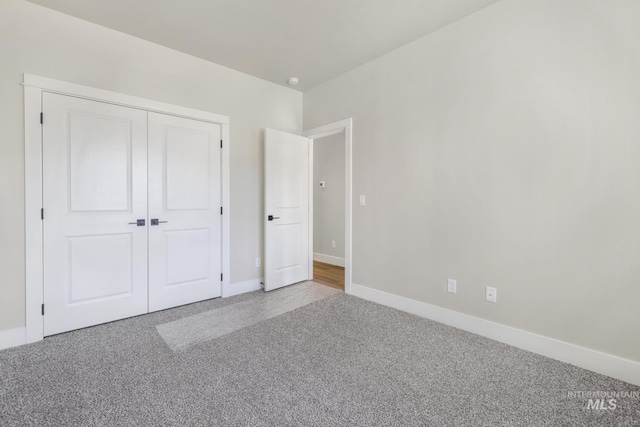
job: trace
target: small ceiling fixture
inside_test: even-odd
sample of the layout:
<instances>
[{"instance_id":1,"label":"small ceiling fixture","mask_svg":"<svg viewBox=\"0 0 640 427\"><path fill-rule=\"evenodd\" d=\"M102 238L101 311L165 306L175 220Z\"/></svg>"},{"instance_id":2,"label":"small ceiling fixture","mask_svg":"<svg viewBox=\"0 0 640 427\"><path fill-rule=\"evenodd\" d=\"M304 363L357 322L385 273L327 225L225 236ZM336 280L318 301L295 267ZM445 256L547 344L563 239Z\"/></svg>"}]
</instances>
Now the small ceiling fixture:
<instances>
[{"instance_id":1,"label":"small ceiling fixture","mask_svg":"<svg viewBox=\"0 0 640 427\"><path fill-rule=\"evenodd\" d=\"M299 78L295 77L290 77L288 80L288 84L292 86L295 86L299 84Z\"/></svg>"}]
</instances>

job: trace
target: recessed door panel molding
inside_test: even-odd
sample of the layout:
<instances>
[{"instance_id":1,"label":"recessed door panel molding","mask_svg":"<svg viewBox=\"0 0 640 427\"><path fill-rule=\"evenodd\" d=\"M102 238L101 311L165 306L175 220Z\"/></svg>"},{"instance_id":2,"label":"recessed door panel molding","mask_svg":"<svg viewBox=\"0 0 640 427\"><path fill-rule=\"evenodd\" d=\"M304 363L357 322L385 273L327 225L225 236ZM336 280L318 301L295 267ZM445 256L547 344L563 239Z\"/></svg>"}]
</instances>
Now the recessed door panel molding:
<instances>
[{"instance_id":1,"label":"recessed door panel molding","mask_svg":"<svg viewBox=\"0 0 640 427\"><path fill-rule=\"evenodd\" d=\"M43 206L47 218L43 224L44 300L46 307L44 334L49 335L147 312L147 229L130 223L147 216L147 153L146 112L129 108L57 94L44 93L42 103L47 122L43 127Z\"/></svg>"},{"instance_id":2,"label":"recessed door panel molding","mask_svg":"<svg viewBox=\"0 0 640 427\"><path fill-rule=\"evenodd\" d=\"M301 169L305 165L298 163L301 155L306 156L306 153L300 154L304 147L288 144L279 144L274 146L275 156L273 157L274 179L275 177L274 187L280 189L275 194L276 198L275 203L275 209L302 209L302 198L306 192L306 187L302 188L308 182L300 180L300 176L305 172Z\"/></svg>"},{"instance_id":3,"label":"recessed door panel molding","mask_svg":"<svg viewBox=\"0 0 640 427\"><path fill-rule=\"evenodd\" d=\"M265 143L265 290L267 291L310 279L310 240L309 231L310 223L309 197L310 191L310 142L308 138L274 130L267 129Z\"/></svg>"},{"instance_id":4,"label":"recessed door panel molding","mask_svg":"<svg viewBox=\"0 0 640 427\"><path fill-rule=\"evenodd\" d=\"M210 229L195 230L182 230L166 231L162 232L164 238L166 255L166 287L172 286L187 285L197 282L211 281L212 274L210 262L211 248Z\"/></svg>"},{"instance_id":5,"label":"recessed door panel molding","mask_svg":"<svg viewBox=\"0 0 640 427\"><path fill-rule=\"evenodd\" d=\"M68 129L72 130L68 135L67 148L70 168L69 172L70 208L71 212L96 211L129 211L131 200L132 145L133 127L132 119L92 114L87 112L67 110L66 115Z\"/></svg>"},{"instance_id":6,"label":"recessed door panel molding","mask_svg":"<svg viewBox=\"0 0 640 427\"><path fill-rule=\"evenodd\" d=\"M80 303L84 304L107 298L132 295L134 291L133 272L135 268L133 253L133 233L122 233L97 236L83 236L67 238L68 255L68 298L66 302L68 306Z\"/></svg>"},{"instance_id":7,"label":"recessed door panel molding","mask_svg":"<svg viewBox=\"0 0 640 427\"><path fill-rule=\"evenodd\" d=\"M149 195L149 214L151 223L149 227L149 310L153 311L221 296L221 226L221 146L221 125L155 113L149 113ZM152 224L155 218L158 225Z\"/></svg>"},{"instance_id":8,"label":"recessed door panel molding","mask_svg":"<svg viewBox=\"0 0 640 427\"><path fill-rule=\"evenodd\" d=\"M277 242L291 242L291 244L281 247L278 262L275 267L275 272L279 273L283 271L298 268L300 267L304 260L300 259L303 252L302 243L305 242L305 238L302 234L308 231L303 229L303 224L299 223L279 224L274 224L274 237Z\"/></svg>"},{"instance_id":9,"label":"recessed door panel molding","mask_svg":"<svg viewBox=\"0 0 640 427\"><path fill-rule=\"evenodd\" d=\"M183 128L167 127L163 136L164 160L167 162L163 172L165 196L165 210L208 210L210 206L211 180L212 167L211 162L211 149L219 149L219 132L214 144L211 139L212 135L210 131L197 131ZM215 173L219 173L217 166Z\"/></svg>"}]
</instances>

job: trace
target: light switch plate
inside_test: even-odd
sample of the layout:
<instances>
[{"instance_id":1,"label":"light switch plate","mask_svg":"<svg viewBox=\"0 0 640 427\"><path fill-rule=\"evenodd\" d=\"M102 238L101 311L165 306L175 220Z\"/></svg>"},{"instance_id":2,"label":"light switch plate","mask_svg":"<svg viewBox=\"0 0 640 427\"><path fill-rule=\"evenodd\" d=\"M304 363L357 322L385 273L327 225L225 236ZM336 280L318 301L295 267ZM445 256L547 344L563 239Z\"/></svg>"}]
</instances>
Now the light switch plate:
<instances>
[{"instance_id":1,"label":"light switch plate","mask_svg":"<svg viewBox=\"0 0 640 427\"><path fill-rule=\"evenodd\" d=\"M497 303L497 289L493 287L486 287L486 301L494 303Z\"/></svg>"},{"instance_id":2,"label":"light switch plate","mask_svg":"<svg viewBox=\"0 0 640 427\"><path fill-rule=\"evenodd\" d=\"M457 284L456 280L452 279L448 279L447 284L447 288L449 293L457 294Z\"/></svg>"}]
</instances>

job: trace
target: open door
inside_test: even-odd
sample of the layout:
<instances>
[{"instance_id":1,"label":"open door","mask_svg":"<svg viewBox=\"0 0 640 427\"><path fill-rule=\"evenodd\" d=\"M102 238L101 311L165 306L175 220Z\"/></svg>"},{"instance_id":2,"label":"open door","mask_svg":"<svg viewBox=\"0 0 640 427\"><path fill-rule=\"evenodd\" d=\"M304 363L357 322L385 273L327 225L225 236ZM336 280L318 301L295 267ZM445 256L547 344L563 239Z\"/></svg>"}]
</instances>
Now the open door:
<instances>
[{"instance_id":1,"label":"open door","mask_svg":"<svg viewBox=\"0 0 640 427\"><path fill-rule=\"evenodd\" d=\"M268 291L311 279L310 268L311 251L309 202L310 200L311 139L267 128L265 142L265 290Z\"/></svg>"}]
</instances>

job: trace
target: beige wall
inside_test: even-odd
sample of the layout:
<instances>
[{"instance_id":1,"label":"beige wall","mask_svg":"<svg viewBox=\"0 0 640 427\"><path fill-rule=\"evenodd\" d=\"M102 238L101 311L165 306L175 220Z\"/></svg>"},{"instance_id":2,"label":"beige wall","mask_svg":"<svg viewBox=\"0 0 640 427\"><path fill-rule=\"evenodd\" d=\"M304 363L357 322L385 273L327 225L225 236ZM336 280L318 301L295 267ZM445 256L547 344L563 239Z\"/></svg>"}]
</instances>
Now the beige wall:
<instances>
[{"instance_id":1,"label":"beige wall","mask_svg":"<svg viewBox=\"0 0 640 427\"><path fill-rule=\"evenodd\" d=\"M352 116L354 121L353 282L640 362L640 65L640 2L633 0L503 0L469 17L304 93L304 124L306 129ZM498 304L484 303L484 286L498 287ZM446 278L458 279L458 295L446 293ZM368 196L365 208L356 204L359 193Z\"/></svg>"},{"instance_id":2,"label":"beige wall","mask_svg":"<svg viewBox=\"0 0 640 427\"><path fill-rule=\"evenodd\" d=\"M292 132L300 132L302 121L302 97L301 93L71 17L19 0L1 0L0 5L0 299L0 331L24 326L25 273L24 240L24 154L22 74L28 73L227 115L231 118L231 241L232 283L261 278L262 271L254 267L254 259L262 254L262 224L263 128L270 127Z\"/></svg>"},{"instance_id":3,"label":"beige wall","mask_svg":"<svg viewBox=\"0 0 640 427\"><path fill-rule=\"evenodd\" d=\"M343 133L314 140L314 151L313 164L314 180L313 184L314 192L313 238L314 252L339 258L345 258L345 227L345 137ZM324 180L327 185L320 189L319 182ZM332 240L337 243L334 249L331 244Z\"/></svg>"},{"instance_id":4,"label":"beige wall","mask_svg":"<svg viewBox=\"0 0 640 427\"><path fill-rule=\"evenodd\" d=\"M349 117L354 117L354 198L366 193L367 205L361 208L354 199L354 282L609 353L640 362L640 220L640 49L640 2L633 0L505 0L305 93L304 124L307 129ZM232 220L232 283L258 278L263 274L254 267L254 258L262 253L262 129L270 127L292 132L301 131L302 97L300 93L19 0L0 1L0 283L0 332L24 325L24 181L22 73L30 73L231 116ZM484 286L498 287L498 304L484 303ZM458 279L458 295L446 294L446 278Z\"/></svg>"}]
</instances>

